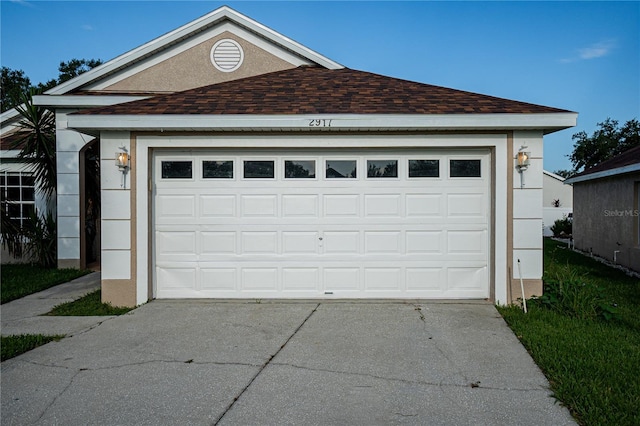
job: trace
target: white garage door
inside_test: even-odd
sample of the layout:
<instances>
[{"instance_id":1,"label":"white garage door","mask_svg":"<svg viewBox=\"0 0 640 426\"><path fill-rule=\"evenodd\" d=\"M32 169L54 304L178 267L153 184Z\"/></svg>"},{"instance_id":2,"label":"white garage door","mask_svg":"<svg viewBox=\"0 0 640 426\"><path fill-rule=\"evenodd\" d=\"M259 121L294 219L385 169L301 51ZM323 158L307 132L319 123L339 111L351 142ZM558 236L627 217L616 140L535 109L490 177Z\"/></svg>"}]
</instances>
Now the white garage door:
<instances>
[{"instance_id":1,"label":"white garage door","mask_svg":"<svg viewBox=\"0 0 640 426\"><path fill-rule=\"evenodd\" d=\"M278 152L196 151L187 152L157 151L154 156L154 291L157 298L483 298L489 297L489 276L490 158L488 150L458 151L299 151Z\"/></svg>"}]
</instances>

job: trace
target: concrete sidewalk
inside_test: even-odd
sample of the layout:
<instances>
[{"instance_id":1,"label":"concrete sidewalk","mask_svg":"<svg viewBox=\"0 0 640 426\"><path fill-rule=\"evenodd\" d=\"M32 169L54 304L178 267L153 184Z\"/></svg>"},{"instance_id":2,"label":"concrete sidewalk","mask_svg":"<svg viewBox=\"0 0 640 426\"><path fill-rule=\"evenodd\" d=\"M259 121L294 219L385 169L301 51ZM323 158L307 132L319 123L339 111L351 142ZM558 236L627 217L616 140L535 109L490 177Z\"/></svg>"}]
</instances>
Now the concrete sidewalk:
<instances>
[{"instance_id":1,"label":"concrete sidewalk","mask_svg":"<svg viewBox=\"0 0 640 426\"><path fill-rule=\"evenodd\" d=\"M65 335L70 335L87 330L104 321L113 317L110 316L90 317L83 317L41 316L57 305L77 299L100 288L100 272L94 272L69 282L55 286L37 293L0 305L1 336L26 334Z\"/></svg>"},{"instance_id":2,"label":"concrete sidewalk","mask_svg":"<svg viewBox=\"0 0 640 426\"><path fill-rule=\"evenodd\" d=\"M154 301L84 332L46 345L1 364L2 424L129 425L137 424L268 425L307 424L364 425L412 424L419 425L554 425L575 424L568 412L551 398L546 379L492 305L485 302L340 302Z\"/></svg>"}]
</instances>

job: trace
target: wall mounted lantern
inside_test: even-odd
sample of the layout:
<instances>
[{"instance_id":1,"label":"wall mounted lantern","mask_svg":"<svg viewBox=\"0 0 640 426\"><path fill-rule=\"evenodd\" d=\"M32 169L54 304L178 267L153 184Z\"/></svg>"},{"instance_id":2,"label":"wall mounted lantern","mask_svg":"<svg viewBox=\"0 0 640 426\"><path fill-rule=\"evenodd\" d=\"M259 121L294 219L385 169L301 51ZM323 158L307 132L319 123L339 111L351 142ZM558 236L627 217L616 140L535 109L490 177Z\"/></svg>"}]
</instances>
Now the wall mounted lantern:
<instances>
[{"instance_id":1,"label":"wall mounted lantern","mask_svg":"<svg viewBox=\"0 0 640 426\"><path fill-rule=\"evenodd\" d=\"M517 154L515 158L516 160L516 169L520 175L521 184L520 188L524 188L524 176L523 172L527 170L530 164L530 152L526 151L527 146L521 146L521 147Z\"/></svg>"},{"instance_id":2,"label":"wall mounted lantern","mask_svg":"<svg viewBox=\"0 0 640 426\"><path fill-rule=\"evenodd\" d=\"M121 151L116 153L115 158L115 163L118 168L122 174L122 182L121 186L124 190L125 186L125 182L126 176L130 168L130 157L125 147L120 147Z\"/></svg>"}]
</instances>

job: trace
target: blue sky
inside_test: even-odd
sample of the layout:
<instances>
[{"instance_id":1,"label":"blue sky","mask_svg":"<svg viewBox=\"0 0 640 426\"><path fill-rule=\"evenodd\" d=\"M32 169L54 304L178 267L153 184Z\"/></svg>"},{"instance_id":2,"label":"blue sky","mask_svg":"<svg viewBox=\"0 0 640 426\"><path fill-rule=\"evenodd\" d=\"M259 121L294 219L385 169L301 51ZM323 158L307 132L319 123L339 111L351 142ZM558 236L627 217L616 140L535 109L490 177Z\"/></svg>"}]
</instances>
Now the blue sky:
<instances>
[{"instance_id":1,"label":"blue sky","mask_svg":"<svg viewBox=\"0 0 640 426\"><path fill-rule=\"evenodd\" d=\"M573 147L571 136L582 129L591 135L598 123L610 117L621 122L640 117L640 2L541 1L533 2L446 1L442 2L295 1L263 2L169 1L54 1L0 0L1 44L0 61L3 66L23 70L34 84L57 77L58 62L76 58L98 58L106 61L193 20L225 4L282 34L350 68L421 82L571 110L579 113L578 127L545 136L545 169L552 171L571 167L567 157Z\"/></svg>"}]
</instances>

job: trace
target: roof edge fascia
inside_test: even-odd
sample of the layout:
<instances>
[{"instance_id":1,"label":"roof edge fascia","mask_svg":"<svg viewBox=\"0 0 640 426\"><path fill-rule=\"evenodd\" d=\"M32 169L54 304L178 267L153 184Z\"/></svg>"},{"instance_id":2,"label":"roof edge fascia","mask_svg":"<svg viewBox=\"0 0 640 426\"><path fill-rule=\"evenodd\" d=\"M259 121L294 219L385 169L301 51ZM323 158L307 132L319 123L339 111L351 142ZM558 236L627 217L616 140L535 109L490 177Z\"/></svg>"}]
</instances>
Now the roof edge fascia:
<instances>
[{"instance_id":1,"label":"roof edge fascia","mask_svg":"<svg viewBox=\"0 0 640 426\"><path fill-rule=\"evenodd\" d=\"M4 125L9 122L10 122L16 118L20 115L19 111L14 107L14 108L8 110L0 114L0 122L3 126Z\"/></svg>"},{"instance_id":2,"label":"roof edge fascia","mask_svg":"<svg viewBox=\"0 0 640 426\"><path fill-rule=\"evenodd\" d=\"M561 182L563 182L567 179L552 172L546 171L548 170L543 170L543 173L550 177L560 181Z\"/></svg>"},{"instance_id":3,"label":"roof edge fascia","mask_svg":"<svg viewBox=\"0 0 640 426\"><path fill-rule=\"evenodd\" d=\"M640 162L633 164L629 165L612 169L569 178L563 182L565 184L570 184L609 177L620 175L633 172L640 171Z\"/></svg>"},{"instance_id":4,"label":"roof edge fascia","mask_svg":"<svg viewBox=\"0 0 640 426\"><path fill-rule=\"evenodd\" d=\"M2 149L4 150L0 150L0 159L4 160L9 159L9 160L14 159L16 159L21 151L20 150L16 150L8 149L9 150Z\"/></svg>"},{"instance_id":5,"label":"roof edge fascia","mask_svg":"<svg viewBox=\"0 0 640 426\"><path fill-rule=\"evenodd\" d=\"M38 95L33 97L34 105L45 107L82 108L86 108L106 106L129 102L137 100L147 99L155 95L142 96L140 95L101 95L97 96L91 95L72 95L67 96L61 95L52 96Z\"/></svg>"},{"instance_id":6,"label":"roof edge fascia","mask_svg":"<svg viewBox=\"0 0 640 426\"><path fill-rule=\"evenodd\" d=\"M548 133L576 126L577 113L545 113L543 114L441 114L437 115L415 114L400 115L392 114L329 114L317 115L313 114L291 115L114 115L68 115L68 126L81 130L119 130L146 131L150 130L179 131L215 131L264 129L273 130L321 130L334 131L359 129L386 130L420 129L431 130L524 130L541 129Z\"/></svg>"},{"instance_id":7,"label":"roof edge fascia","mask_svg":"<svg viewBox=\"0 0 640 426\"><path fill-rule=\"evenodd\" d=\"M192 33L196 33L201 29L225 18L258 34L314 62L331 69L345 68L344 66L306 47L236 11L227 6L223 6L201 17L150 41L119 56L45 92L45 95L61 95L97 80L104 76L137 60Z\"/></svg>"}]
</instances>

